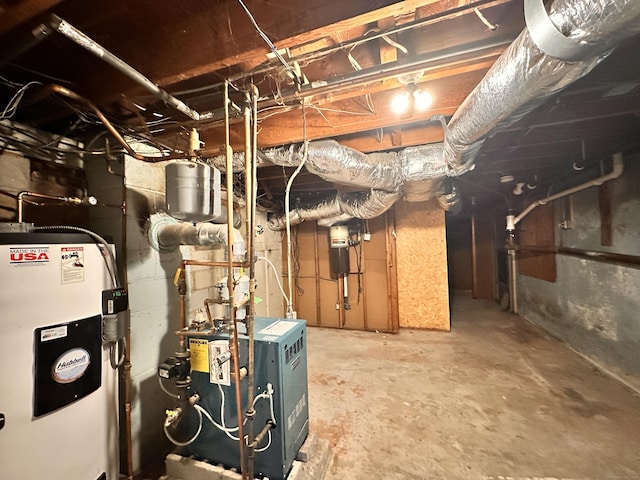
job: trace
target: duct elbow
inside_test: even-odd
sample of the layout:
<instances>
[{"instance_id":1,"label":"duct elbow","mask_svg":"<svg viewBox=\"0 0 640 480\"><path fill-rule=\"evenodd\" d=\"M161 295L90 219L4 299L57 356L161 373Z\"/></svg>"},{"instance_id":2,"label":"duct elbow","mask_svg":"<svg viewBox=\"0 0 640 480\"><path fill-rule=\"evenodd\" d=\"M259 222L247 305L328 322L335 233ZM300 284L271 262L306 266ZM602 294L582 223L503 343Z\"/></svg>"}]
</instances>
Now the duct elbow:
<instances>
[{"instance_id":1,"label":"duct elbow","mask_svg":"<svg viewBox=\"0 0 640 480\"><path fill-rule=\"evenodd\" d=\"M216 224L205 222L194 224L186 222L181 222L164 213L159 213L151 216L148 225L147 237L150 244L154 249L162 253L174 251L181 245L204 246L228 245L230 240L233 248L234 257L244 259L246 252L246 244L239 229L232 229L232 238L229 240L229 233L227 224Z\"/></svg>"}]
</instances>

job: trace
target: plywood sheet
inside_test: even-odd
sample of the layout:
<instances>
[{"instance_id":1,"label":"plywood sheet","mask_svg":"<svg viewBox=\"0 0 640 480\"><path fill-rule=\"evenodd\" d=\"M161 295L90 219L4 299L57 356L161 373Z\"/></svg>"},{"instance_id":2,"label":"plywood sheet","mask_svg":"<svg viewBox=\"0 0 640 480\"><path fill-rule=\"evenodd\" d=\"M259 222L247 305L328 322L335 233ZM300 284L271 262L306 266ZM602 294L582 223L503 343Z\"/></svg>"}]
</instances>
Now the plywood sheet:
<instances>
[{"instance_id":1,"label":"plywood sheet","mask_svg":"<svg viewBox=\"0 0 640 480\"><path fill-rule=\"evenodd\" d=\"M447 267L445 213L431 202L410 203L401 201L395 205L398 287L398 297L400 320L400 327L450 330L450 318Z\"/></svg>"},{"instance_id":2,"label":"plywood sheet","mask_svg":"<svg viewBox=\"0 0 640 480\"><path fill-rule=\"evenodd\" d=\"M527 252L526 247L554 247L554 215L553 204L541 206L534 210L522 221L519 241L524 251L519 252L518 257L518 268L520 274L554 283L556 280L556 268L555 253Z\"/></svg>"},{"instance_id":3,"label":"plywood sheet","mask_svg":"<svg viewBox=\"0 0 640 480\"><path fill-rule=\"evenodd\" d=\"M495 276L496 254L495 235L495 231L492 217L486 216L476 216L473 221L473 239L475 251L474 259L476 280L473 285L473 298L480 299L493 299L496 281Z\"/></svg>"}]
</instances>

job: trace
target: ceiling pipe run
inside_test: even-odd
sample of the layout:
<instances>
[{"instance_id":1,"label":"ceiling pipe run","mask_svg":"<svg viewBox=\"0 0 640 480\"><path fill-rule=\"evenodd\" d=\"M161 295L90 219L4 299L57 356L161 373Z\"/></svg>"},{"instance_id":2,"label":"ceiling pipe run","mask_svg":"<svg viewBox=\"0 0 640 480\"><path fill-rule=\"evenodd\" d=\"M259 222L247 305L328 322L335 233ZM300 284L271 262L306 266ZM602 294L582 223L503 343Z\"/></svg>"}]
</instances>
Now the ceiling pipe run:
<instances>
[{"instance_id":1,"label":"ceiling pipe run","mask_svg":"<svg viewBox=\"0 0 640 480\"><path fill-rule=\"evenodd\" d=\"M193 120L198 121L214 118L212 112L202 114L191 108L182 101L162 89L145 76L111 52L66 21L52 13L44 24L33 30L33 34L39 39L45 38L44 32L53 29L101 59L143 87L170 106L179 111Z\"/></svg>"}]
</instances>

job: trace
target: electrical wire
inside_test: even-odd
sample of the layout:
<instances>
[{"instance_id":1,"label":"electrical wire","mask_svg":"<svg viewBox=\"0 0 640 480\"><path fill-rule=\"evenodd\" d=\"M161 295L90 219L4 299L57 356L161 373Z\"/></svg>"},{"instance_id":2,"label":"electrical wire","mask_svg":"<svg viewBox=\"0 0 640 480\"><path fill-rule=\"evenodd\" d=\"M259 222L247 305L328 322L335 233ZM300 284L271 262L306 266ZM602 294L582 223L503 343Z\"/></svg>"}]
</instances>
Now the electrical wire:
<instances>
[{"instance_id":1,"label":"electrical wire","mask_svg":"<svg viewBox=\"0 0 640 480\"><path fill-rule=\"evenodd\" d=\"M225 420L225 409L226 397L218 376L220 365L214 365L214 373L218 387L221 399L220 406L220 423L216 422L207 410L197 404L194 406L200 415L204 415L211 424L224 433L233 441L239 441L239 437L234 437L233 432L239 431L239 427L227 427ZM274 411L273 394L273 386L268 382L266 391L254 397L252 406L255 407L256 403L261 399L269 399L270 405L271 422L275 425L277 424ZM256 452L262 452L269 448L271 444L271 432L269 431L269 438L266 446L256 450ZM249 440L246 434L244 437L246 443ZM245 417L243 424L247 421Z\"/></svg>"},{"instance_id":2,"label":"electrical wire","mask_svg":"<svg viewBox=\"0 0 640 480\"><path fill-rule=\"evenodd\" d=\"M293 79L296 84L299 85L301 84L300 80L297 74L293 68L282 56L276 47L264 32L258 25L255 19L250 11L247 7L242 0L237 0L242 7L248 16L258 33L261 37L267 44L275 56L289 72Z\"/></svg>"},{"instance_id":3,"label":"electrical wire","mask_svg":"<svg viewBox=\"0 0 640 480\"><path fill-rule=\"evenodd\" d=\"M293 182L304 166L306 162L308 154L308 149L307 130L305 104L303 99L302 106L303 134L303 149L304 147L303 157L301 162L288 180L285 191L285 217L286 225L287 247L287 259L288 269L287 274L288 278L289 300L287 307L287 314L293 314L293 306L292 302L293 296L291 261L292 252L291 235L290 208L290 193Z\"/></svg>"},{"instance_id":4,"label":"electrical wire","mask_svg":"<svg viewBox=\"0 0 640 480\"><path fill-rule=\"evenodd\" d=\"M114 371L121 367L124 363L126 356L126 351L127 347L126 338L120 338L117 342L109 344L109 357L111 366ZM117 347L120 346L120 357L117 362L115 359L116 357Z\"/></svg>"},{"instance_id":5,"label":"electrical wire","mask_svg":"<svg viewBox=\"0 0 640 480\"><path fill-rule=\"evenodd\" d=\"M180 447L187 446L194 442L197 438L202 430L203 422L202 413L196 404L195 409L198 412L199 422L198 428L195 434L188 440L184 442L180 442L174 439L169 432L167 423L165 421L164 428L164 432L166 437L175 445Z\"/></svg>"},{"instance_id":6,"label":"electrical wire","mask_svg":"<svg viewBox=\"0 0 640 480\"><path fill-rule=\"evenodd\" d=\"M98 242L99 248L104 247L101 250L106 266L111 278L114 288L120 288L118 277L117 267L114 255L106 240L102 237L94 232L80 227L59 225L57 226L39 226L32 228L35 231L65 230L75 232L80 232L88 235ZM107 256L104 255L104 250L107 251L109 261L107 261ZM112 264L110 269L109 262Z\"/></svg>"},{"instance_id":7,"label":"electrical wire","mask_svg":"<svg viewBox=\"0 0 640 480\"><path fill-rule=\"evenodd\" d=\"M289 304L289 299L284 291L282 284L278 276L278 273L276 268L272 262L267 258L262 256L255 257L259 260L263 260L269 264L273 272L275 278L277 282L279 288L285 300L286 300L287 304Z\"/></svg>"},{"instance_id":8,"label":"electrical wire","mask_svg":"<svg viewBox=\"0 0 640 480\"><path fill-rule=\"evenodd\" d=\"M489 21L480 10L480 9L476 7L473 11L478 17L484 25L488 28L493 31L497 30L500 26L498 24L494 24Z\"/></svg>"},{"instance_id":9,"label":"electrical wire","mask_svg":"<svg viewBox=\"0 0 640 480\"><path fill-rule=\"evenodd\" d=\"M174 393L169 391L164 385L162 377L158 376L159 384L163 392L169 396L175 399L180 399L180 395Z\"/></svg>"},{"instance_id":10,"label":"electrical wire","mask_svg":"<svg viewBox=\"0 0 640 480\"><path fill-rule=\"evenodd\" d=\"M0 115L0 120L10 119L17 111L17 108L25 93L28 88L33 85L39 85L42 83L35 81L31 81L24 85L19 88L18 90L9 101Z\"/></svg>"}]
</instances>

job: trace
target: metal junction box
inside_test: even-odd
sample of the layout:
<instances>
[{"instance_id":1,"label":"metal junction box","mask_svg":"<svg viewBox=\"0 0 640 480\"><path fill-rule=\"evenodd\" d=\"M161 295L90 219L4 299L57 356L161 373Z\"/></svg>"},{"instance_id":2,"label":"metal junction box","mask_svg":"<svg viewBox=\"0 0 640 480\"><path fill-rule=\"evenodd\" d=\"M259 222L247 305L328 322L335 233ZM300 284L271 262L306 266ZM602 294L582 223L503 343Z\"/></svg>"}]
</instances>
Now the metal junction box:
<instances>
[{"instance_id":1,"label":"metal junction box","mask_svg":"<svg viewBox=\"0 0 640 480\"><path fill-rule=\"evenodd\" d=\"M298 452L308 433L308 403L306 337L306 322L301 320L255 317L255 395L265 393L270 383L273 388L273 405L276 427L271 429L271 443L266 436L256 450L254 469L256 476L265 476L272 480L285 479ZM237 416L235 385L230 379L230 360L219 367L215 358L228 349L228 333L212 336L190 337L189 344L191 352L191 373L193 390L201 396L200 404L208 411L216 422L222 424L221 409L224 416L224 425L228 428L238 427ZM204 418L201 433L193 443L186 447L186 454L231 468L239 468L239 441L235 441ZM254 433L258 433L271 417L269 398L261 398L255 404ZM248 362L248 336L240 334L240 366L246 366ZM243 412L247 411L247 378L241 382L242 397L245 401ZM189 417L192 431L198 420L196 412L192 411ZM230 435L237 437L237 430Z\"/></svg>"}]
</instances>

